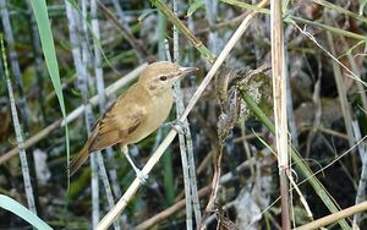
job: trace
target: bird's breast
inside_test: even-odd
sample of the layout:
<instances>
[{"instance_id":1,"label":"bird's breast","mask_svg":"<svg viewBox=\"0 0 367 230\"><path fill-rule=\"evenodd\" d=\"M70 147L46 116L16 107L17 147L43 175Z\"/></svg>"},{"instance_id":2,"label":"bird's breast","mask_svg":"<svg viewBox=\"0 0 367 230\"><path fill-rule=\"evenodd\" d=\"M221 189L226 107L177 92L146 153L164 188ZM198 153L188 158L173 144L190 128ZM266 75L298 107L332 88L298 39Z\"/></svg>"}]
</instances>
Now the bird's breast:
<instances>
[{"instance_id":1,"label":"bird's breast","mask_svg":"<svg viewBox=\"0 0 367 230\"><path fill-rule=\"evenodd\" d=\"M167 118L168 117L173 104L173 99L172 92L166 92L163 94L155 96L151 96L149 100L149 103L146 108L147 115L143 125L141 125L141 129L135 131L139 140L135 140L134 142L137 142L143 139L158 129Z\"/></svg>"},{"instance_id":2,"label":"bird's breast","mask_svg":"<svg viewBox=\"0 0 367 230\"><path fill-rule=\"evenodd\" d=\"M147 121L150 125L151 129L153 129L152 132L156 129L160 127L160 126L167 118L169 114L172 107L173 102L173 98L171 92L167 92L160 96L158 96L152 97L151 102L151 114L148 115L148 121Z\"/></svg>"}]
</instances>

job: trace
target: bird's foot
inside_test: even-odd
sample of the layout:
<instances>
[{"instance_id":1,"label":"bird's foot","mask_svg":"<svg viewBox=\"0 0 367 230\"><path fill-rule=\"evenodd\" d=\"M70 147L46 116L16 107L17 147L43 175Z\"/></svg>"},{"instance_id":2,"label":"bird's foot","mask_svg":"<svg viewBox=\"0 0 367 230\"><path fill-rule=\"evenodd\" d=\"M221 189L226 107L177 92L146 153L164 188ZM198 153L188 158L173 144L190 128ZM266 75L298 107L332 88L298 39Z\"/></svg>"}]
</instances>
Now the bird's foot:
<instances>
[{"instance_id":1,"label":"bird's foot","mask_svg":"<svg viewBox=\"0 0 367 230\"><path fill-rule=\"evenodd\" d=\"M182 135L184 135L186 132L185 125L182 121L178 120L174 120L176 121L169 122L165 124L169 126L173 129L178 133Z\"/></svg>"},{"instance_id":2,"label":"bird's foot","mask_svg":"<svg viewBox=\"0 0 367 230\"><path fill-rule=\"evenodd\" d=\"M136 176L139 180L141 183L141 184L145 184L147 181L149 177L149 176L143 173L142 170L136 169L135 170Z\"/></svg>"}]
</instances>

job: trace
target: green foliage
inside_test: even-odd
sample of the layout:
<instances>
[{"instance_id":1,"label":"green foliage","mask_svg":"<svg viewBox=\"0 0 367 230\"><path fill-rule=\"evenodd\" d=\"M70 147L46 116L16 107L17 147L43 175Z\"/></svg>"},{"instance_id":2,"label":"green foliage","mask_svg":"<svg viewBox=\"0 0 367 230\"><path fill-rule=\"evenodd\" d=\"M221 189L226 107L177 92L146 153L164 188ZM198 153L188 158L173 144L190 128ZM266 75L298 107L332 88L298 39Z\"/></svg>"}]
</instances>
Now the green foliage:
<instances>
[{"instance_id":1,"label":"green foliage","mask_svg":"<svg viewBox=\"0 0 367 230\"><path fill-rule=\"evenodd\" d=\"M62 114L65 119L66 116L66 111L65 106L60 77L59 70L58 62L57 62L53 36L51 30L47 7L45 0L40 0L38 1L31 1L32 6L38 28L39 31L42 48L44 54L47 67L56 95L58 99ZM67 125L65 125L66 144L68 164L69 164L70 153L69 140L69 134Z\"/></svg>"}]
</instances>

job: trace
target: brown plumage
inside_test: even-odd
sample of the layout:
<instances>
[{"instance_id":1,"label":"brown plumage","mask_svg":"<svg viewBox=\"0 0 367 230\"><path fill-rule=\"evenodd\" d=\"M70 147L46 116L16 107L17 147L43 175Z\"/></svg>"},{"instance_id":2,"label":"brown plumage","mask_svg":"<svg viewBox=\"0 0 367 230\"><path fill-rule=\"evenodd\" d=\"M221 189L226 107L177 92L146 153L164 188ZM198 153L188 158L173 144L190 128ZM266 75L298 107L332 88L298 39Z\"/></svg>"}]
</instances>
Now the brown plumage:
<instances>
[{"instance_id":1,"label":"brown plumage","mask_svg":"<svg viewBox=\"0 0 367 230\"><path fill-rule=\"evenodd\" d=\"M173 63L167 62L156 62L146 67L140 76L138 82L133 85L122 95L115 102L96 123L89 138L80 152L71 162L71 174L75 173L87 159L90 153L99 150L101 150L116 144L125 145L136 143L148 136L153 132L167 119L173 103L173 97L172 86L175 81L181 77L186 75L198 69L197 68L185 67L181 67Z\"/></svg>"}]
</instances>

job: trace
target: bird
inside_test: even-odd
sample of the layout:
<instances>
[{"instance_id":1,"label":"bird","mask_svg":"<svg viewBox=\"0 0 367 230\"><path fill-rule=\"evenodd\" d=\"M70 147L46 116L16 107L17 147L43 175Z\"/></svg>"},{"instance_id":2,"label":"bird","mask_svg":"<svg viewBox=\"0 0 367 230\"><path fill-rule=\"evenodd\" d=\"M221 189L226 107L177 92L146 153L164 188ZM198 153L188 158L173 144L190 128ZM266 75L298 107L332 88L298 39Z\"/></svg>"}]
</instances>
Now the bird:
<instances>
[{"instance_id":1,"label":"bird","mask_svg":"<svg viewBox=\"0 0 367 230\"><path fill-rule=\"evenodd\" d=\"M138 176L142 179L141 171L134 164L128 153L128 145L137 143L148 136L160 127L168 117L173 104L173 83L183 77L191 74L199 69L196 67L183 67L175 63L164 61L159 61L148 65L141 73L137 82L128 88L126 92L119 96L115 102L111 105L94 125L90 135L83 147L76 156L72 160L70 166L72 176L79 169L88 158L90 153L101 150L119 144L122 151Z\"/></svg>"}]
</instances>

